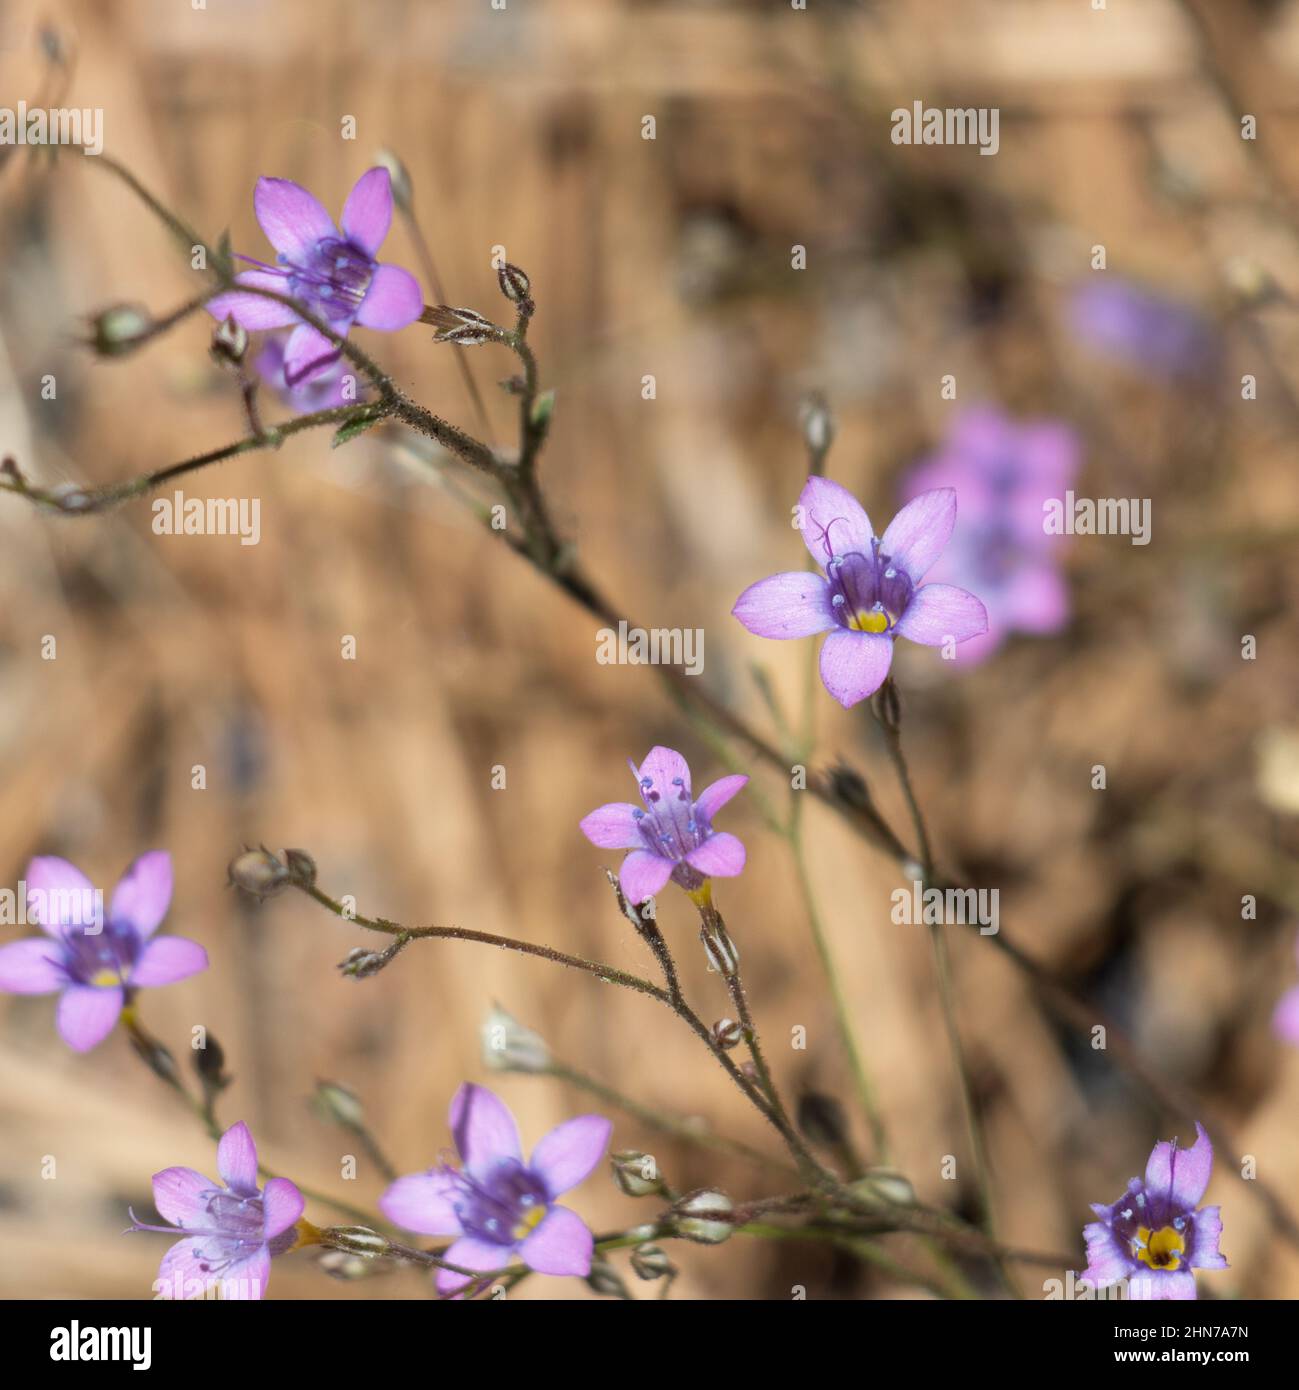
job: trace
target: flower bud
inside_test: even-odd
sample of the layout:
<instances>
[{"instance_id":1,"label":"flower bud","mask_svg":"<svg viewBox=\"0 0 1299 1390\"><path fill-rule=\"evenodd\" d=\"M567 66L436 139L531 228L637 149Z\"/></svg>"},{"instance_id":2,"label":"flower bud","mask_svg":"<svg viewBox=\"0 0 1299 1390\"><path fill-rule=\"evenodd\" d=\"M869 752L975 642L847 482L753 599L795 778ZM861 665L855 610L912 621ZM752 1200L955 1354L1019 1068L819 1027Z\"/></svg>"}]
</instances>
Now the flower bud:
<instances>
[{"instance_id":1,"label":"flower bud","mask_svg":"<svg viewBox=\"0 0 1299 1390\"><path fill-rule=\"evenodd\" d=\"M193 1049L193 1065L205 1092L215 1093L226 1087L231 1079L225 1075L225 1058L223 1049L215 1037L206 1033L203 1047Z\"/></svg>"},{"instance_id":2,"label":"flower bud","mask_svg":"<svg viewBox=\"0 0 1299 1390\"><path fill-rule=\"evenodd\" d=\"M134 1028L129 1028L128 1033L131 1044L136 1052L157 1076L170 1084L177 1081L179 1074L173 1054L164 1045Z\"/></svg>"},{"instance_id":3,"label":"flower bud","mask_svg":"<svg viewBox=\"0 0 1299 1390\"><path fill-rule=\"evenodd\" d=\"M824 397L818 392L813 392L803 398L799 406L799 420L806 446L810 454L819 459L827 452L834 438L835 422Z\"/></svg>"},{"instance_id":4,"label":"flower bud","mask_svg":"<svg viewBox=\"0 0 1299 1390\"><path fill-rule=\"evenodd\" d=\"M838 1148L848 1143L848 1127L843 1107L836 1099L822 1093L809 1091L800 1096L797 1105L797 1126L812 1144L828 1148Z\"/></svg>"},{"instance_id":5,"label":"flower bud","mask_svg":"<svg viewBox=\"0 0 1299 1390\"><path fill-rule=\"evenodd\" d=\"M873 1168L859 1179L850 1184L850 1191L870 1201L892 1206L911 1206L915 1204L916 1196L913 1186L903 1174L893 1169Z\"/></svg>"},{"instance_id":6,"label":"flower bud","mask_svg":"<svg viewBox=\"0 0 1299 1390\"><path fill-rule=\"evenodd\" d=\"M719 918L703 926L701 936L710 968L721 974L726 978L733 978L738 971L739 950Z\"/></svg>"},{"instance_id":7,"label":"flower bud","mask_svg":"<svg viewBox=\"0 0 1299 1390\"><path fill-rule=\"evenodd\" d=\"M477 345L486 342L499 335L501 330L491 320L471 309L446 306L436 306L423 314L420 321L432 324L437 330L434 337L435 342L453 342L465 346Z\"/></svg>"},{"instance_id":8,"label":"flower bud","mask_svg":"<svg viewBox=\"0 0 1299 1390\"><path fill-rule=\"evenodd\" d=\"M349 1129L360 1129L364 1123L364 1114L361 1101L352 1091L338 1083L330 1081L318 1081L313 1097L313 1102L317 1110L323 1117Z\"/></svg>"},{"instance_id":9,"label":"flower bud","mask_svg":"<svg viewBox=\"0 0 1299 1390\"><path fill-rule=\"evenodd\" d=\"M616 1184L625 1195L634 1198L662 1194L665 1188L654 1157L635 1150L614 1152L610 1157L612 1174Z\"/></svg>"},{"instance_id":10,"label":"flower bud","mask_svg":"<svg viewBox=\"0 0 1299 1390\"><path fill-rule=\"evenodd\" d=\"M330 1227L321 1232L321 1242L329 1248L370 1259L385 1255L390 1250L390 1244L386 1237L368 1227L357 1225L345 1227Z\"/></svg>"},{"instance_id":11,"label":"flower bud","mask_svg":"<svg viewBox=\"0 0 1299 1390\"><path fill-rule=\"evenodd\" d=\"M547 1072L552 1064L548 1046L540 1036L522 1025L498 1005L493 1005L481 1027L482 1060L488 1068L500 1071L539 1074Z\"/></svg>"},{"instance_id":12,"label":"flower bud","mask_svg":"<svg viewBox=\"0 0 1299 1390\"><path fill-rule=\"evenodd\" d=\"M650 1244L644 1244L635 1248L630 1258L631 1265L635 1273L643 1280L654 1280L665 1277L672 1278L676 1276L677 1270L661 1247Z\"/></svg>"},{"instance_id":13,"label":"flower bud","mask_svg":"<svg viewBox=\"0 0 1299 1390\"><path fill-rule=\"evenodd\" d=\"M134 351L146 342L154 331L155 325L146 308L135 305L119 304L105 309L91 321L90 345L101 355L108 357L123 356Z\"/></svg>"},{"instance_id":14,"label":"flower bud","mask_svg":"<svg viewBox=\"0 0 1299 1390\"><path fill-rule=\"evenodd\" d=\"M870 809L872 805L868 784L861 774L846 764L839 764L830 771L830 788L835 799L845 805L858 810Z\"/></svg>"},{"instance_id":15,"label":"flower bud","mask_svg":"<svg viewBox=\"0 0 1299 1390\"><path fill-rule=\"evenodd\" d=\"M249 339L246 329L231 315L217 325L212 334L210 353L214 361L220 366L236 369L242 365L248 346Z\"/></svg>"},{"instance_id":16,"label":"flower bud","mask_svg":"<svg viewBox=\"0 0 1299 1390\"><path fill-rule=\"evenodd\" d=\"M522 306L530 302L530 280L526 273L519 267L507 262L498 269L498 279L502 294L513 303Z\"/></svg>"},{"instance_id":17,"label":"flower bud","mask_svg":"<svg viewBox=\"0 0 1299 1390\"><path fill-rule=\"evenodd\" d=\"M743 1039L743 1029L740 1023L729 1018L723 1018L715 1022L711 1030L713 1039L722 1049L729 1050L737 1046Z\"/></svg>"},{"instance_id":18,"label":"flower bud","mask_svg":"<svg viewBox=\"0 0 1299 1390\"><path fill-rule=\"evenodd\" d=\"M729 1220L734 1210L732 1202L723 1193L709 1190L699 1190L681 1199L672 1209L675 1233L681 1237L703 1244L720 1244L729 1238L733 1231L733 1223Z\"/></svg>"},{"instance_id":19,"label":"flower bud","mask_svg":"<svg viewBox=\"0 0 1299 1390\"><path fill-rule=\"evenodd\" d=\"M593 1261L586 1281L589 1287L597 1294L625 1299L630 1299L630 1294L625 1284L611 1264L597 1256Z\"/></svg>"},{"instance_id":20,"label":"flower bud","mask_svg":"<svg viewBox=\"0 0 1299 1390\"><path fill-rule=\"evenodd\" d=\"M255 850L247 850L233 860L228 867L229 883L258 898L268 897L281 890L290 880L290 875L282 862L268 851L263 848Z\"/></svg>"},{"instance_id":21,"label":"flower bud","mask_svg":"<svg viewBox=\"0 0 1299 1390\"><path fill-rule=\"evenodd\" d=\"M551 389L540 394L533 403L530 414L530 420L533 426L539 429L548 425L553 414L555 402L555 391Z\"/></svg>"},{"instance_id":22,"label":"flower bud","mask_svg":"<svg viewBox=\"0 0 1299 1390\"><path fill-rule=\"evenodd\" d=\"M340 972L346 977L358 979L373 975L385 966L389 958L386 952L378 952L362 947L358 947L353 949L339 966Z\"/></svg>"},{"instance_id":23,"label":"flower bud","mask_svg":"<svg viewBox=\"0 0 1299 1390\"><path fill-rule=\"evenodd\" d=\"M392 1266L377 1263L374 1259L341 1250L324 1249L317 1261L317 1266L330 1277L341 1280L355 1281L389 1269Z\"/></svg>"},{"instance_id":24,"label":"flower bud","mask_svg":"<svg viewBox=\"0 0 1299 1390\"><path fill-rule=\"evenodd\" d=\"M413 203L413 188L409 174L404 164L396 154L386 148L380 150L376 157L376 164L386 169L389 173L392 198L400 211L409 212Z\"/></svg>"}]
</instances>

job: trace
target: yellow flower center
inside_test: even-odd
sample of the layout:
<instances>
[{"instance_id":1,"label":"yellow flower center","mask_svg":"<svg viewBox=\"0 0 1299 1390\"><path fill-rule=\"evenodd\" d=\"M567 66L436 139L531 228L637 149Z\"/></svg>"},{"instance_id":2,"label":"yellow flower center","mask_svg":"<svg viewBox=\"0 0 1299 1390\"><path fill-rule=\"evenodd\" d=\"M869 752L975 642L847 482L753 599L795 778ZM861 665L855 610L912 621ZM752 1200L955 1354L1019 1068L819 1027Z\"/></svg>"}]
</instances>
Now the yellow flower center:
<instances>
[{"instance_id":1,"label":"yellow flower center","mask_svg":"<svg viewBox=\"0 0 1299 1390\"><path fill-rule=\"evenodd\" d=\"M1137 1233L1136 1258L1154 1269L1177 1270L1180 1266L1181 1256L1186 1251L1183 1235L1171 1226L1166 1226L1153 1234L1149 1228L1141 1227Z\"/></svg>"},{"instance_id":2,"label":"yellow flower center","mask_svg":"<svg viewBox=\"0 0 1299 1390\"><path fill-rule=\"evenodd\" d=\"M98 971L92 976L89 982L92 986L101 987L111 987L119 985L122 981L118 972L105 968Z\"/></svg>"},{"instance_id":3,"label":"yellow flower center","mask_svg":"<svg viewBox=\"0 0 1299 1390\"><path fill-rule=\"evenodd\" d=\"M847 625L851 630L875 634L879 634L887 630L889 623L887 614L877 609L870 610L859 610L848 618Z\"/></svg>"},{"instance_id":4,"label":"yellow flower center","mask_svg":"<svg viewBox=\"0 0 1299 1390\"><path fill-rule=\"evenodd\" d=\"M523 1240L539 1225L546 1215L546 1209L544 1205L539 1203L526 1211L513 1229L512 1233L514 1240Z\"/></svg>"}]
</instances>

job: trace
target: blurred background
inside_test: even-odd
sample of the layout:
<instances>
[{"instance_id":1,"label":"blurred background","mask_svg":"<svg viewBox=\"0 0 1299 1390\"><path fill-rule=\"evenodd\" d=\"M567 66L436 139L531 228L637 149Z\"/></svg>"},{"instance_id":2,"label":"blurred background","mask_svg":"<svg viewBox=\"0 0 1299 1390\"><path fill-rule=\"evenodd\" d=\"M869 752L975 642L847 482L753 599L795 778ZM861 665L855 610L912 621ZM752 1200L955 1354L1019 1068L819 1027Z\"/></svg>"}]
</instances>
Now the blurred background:
<instances>
[{"instance_id":1,"label":"blurred background","mask_svg":"<svg viewBox=\"0 0 1299 1390\"><path fill-rule=\"evenodd\" d=\"M959 528L957 549L1007 604L1000 644L976 662L898 644L908 752L942 866L999 893L1004 935L1115 1016L1166 1080L1197 1095L1204 1114L1155 1110L1100 1056L1059 1029L990 941L951 933L956 985L1003 1240L1084 1260L1081 1227L1144 1166L1150 1145L1211 1114L1231 1128L1239 1153L1220 1153L1208 1200L1221 1203L1229 1271L1200 1277L1201 1296L1299 1296L1299 1259L1236 1170L1246 1159L1297 1206L1299 1055L1270 1025L1277 999L1295 984L1299 771L1296 519L1299 6L1286 3L852 3L446 0L11 3L0 8L0 83L6 102L103 108L105 148L202 232L263 257L251 192L261 173L302 181L334 212L382 147L400 154L448 301L500 317L494 247L531 274L538 308L530 336L558 400L542 475L560 528L633 622L705 630L707 688L774 738L754 666L797 719L810 644L761 642L728 615L745 585L804 560L789 514L807 472L796 407L807 390L823 391L839 424L827 469L884 525L922 466L997 472L971 430L1007 459L1047 455L1080 496L1150 499L1152 543L1078 535L1033 555L1029 539ZM417 943L374 980L344 981L334 967L366 937L293 894L255 905L226 886L226 863L247 843L310 849L324 888L372 914L514 934L649 974L652 964L616 911L580 817L632 791L625 763L661 741L687 753L699 788L728 769L644 667L598 665L594 621L476 524L455 494L465 478L377 430L336 451L321 431L184 479L185 495L260 498L261 540L152 534L147 503L76 521L0 496L0 880L15 888L32 854L64 854L106 889L143 849L169 849L178 885L167 927L207 946L211 971L143 998L146 1024L182 1057L195 1024L219 1038L235 1078L219 1114L248 1122L274 1169L370 1208L384 1181L345 1135L308 1104L321 1077L351 1086L397 1170L425 1168L447 1144L446 1106L462 1079L492 1084L516 1110L525 1142L595 1103L577 1084L486 1070L478 1030L494 1000L544 1036L558 1058L606 1084L774 1153L774 1140L681 1026L657 1005L535 961L454 942ZM166 312L197 292L194 273L147 211L92 158L5 150L0 170L0 446L37 482L109 483L239 437L238 389L209 359L204 315L127 359L99 361L79 344L87 316L123 300ZM116 1033L85 1057L58 1041L50 998L0 999L0 1294L146 1298L166 1241L121 1235L128 1203L147 1211L150 1173L176 1163L213 1171L211 1142ZM900 869L812 803L803 816L810 876L897 1164L925 1200L969 1214L976 1199L925 931L889 921ZM782 779L754 766L755 784L724 813L750 861L719 893L780 1084L845 1100L857 1145L870 1156L789 847L758 809L789 800ZM923 1292L812 1245L734 1240L720 1248L679 1247L675 1297L912 1297ZM450 349L419 328L356 336L416 399L472 430L475 417ZM676 1188L718 1184L739 1201L780 1191L781 1178L613 1112L615 1147L651 1150ZM847 758L899 829L906 815L866 706L847 714L816 688L817 767ZM891 110L913 104L999 109L999 151L891 143ZM347 1286L300 1254L276 1262L270 1297L429 1297L427 1277L407 1269ZM682 895L663 896L659 918L705 1019L728 1011ZM510 444L516 405L494 384L516 368L504 350L467 351L499 445ZM570 1201L598 1231L650 1215L598 1171ZM435 303L407 227L397 221L382 256L414 269ZM590 1297L579 1281L533 1279L519 1297ZM1025 1270L1027 1296L1060 1269Z\"/></svg>"}]
</instances>

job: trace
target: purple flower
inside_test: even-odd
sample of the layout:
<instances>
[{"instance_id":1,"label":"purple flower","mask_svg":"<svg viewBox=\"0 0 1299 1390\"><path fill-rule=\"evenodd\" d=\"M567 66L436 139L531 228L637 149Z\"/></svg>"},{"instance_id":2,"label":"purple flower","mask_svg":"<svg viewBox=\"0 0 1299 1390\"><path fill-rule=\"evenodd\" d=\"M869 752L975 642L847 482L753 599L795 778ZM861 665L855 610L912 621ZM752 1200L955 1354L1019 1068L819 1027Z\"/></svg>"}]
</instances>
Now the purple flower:
<instances>
[{"instance_id":1,"label":"purple flower","mask_svg":"<svg viewBox=\"0 0 1299 1390\"><path fill-rule=\"evenodd\" d=\"M179 1300L202 1296L217 1287L223 1299L255 1300L264 1297L272 1257L290 1250L298 1241L297 1223L304 1209L304 1198L292 1180L272 1177L261 1191L258 1185L258 1162L255 1144L247 1125L240 1121L223 1134L216 1149L220 1184L187 1167L173 1167L154 1174L152 1184L155 1207L170 1226L146 1225L132 1218L134 1230L186 1235L163 1255L155 1288L161 1297Z\"/></svg>"},{"instance_id":2,"label":"purple flower","mask_svg":"<svg viewBox=\"0 0 1299 1390\"><path fill-rule=\"evenodd\" d=\"M169 853L154 850L139 857L127 870L113 892L106 921L101 909L85 910L99 899L89 880L71 863L56 857L35 857L26 870L28 917L43 927L44 936L25 939L0 948L0 990L18 994L61 992L56 1026L66 1043L77 1052L88 1051L105 1039L134 990L177 982L208 967L207 953L196 942L176 936L153 936L169 907L172 891L172 867Z\"/></svg>"},{"instance_id":3,"label":"purple flower","mask_svg":"<svg viewBox=\"0 0 1299 1390\"><path fill-rule=\"evenodd\" d=\"M341 358L294 386L288 384L284 369L286 346L290 334L275 334L268 337L254 362L255 369L268 386L296 413L306 414L355 403L363 396L362 385Z\"/></svg>"},{"instance_id":4,"label":"purple flower","mask_svg":"<svg viewBox=\"0 0 1299 1390\"><path fill-rule=\"evenodd\" d=\"M1144 1181L1133 1177L1125 1194L1113 1206L1092 1205L1099 1220L1084 1227L1088 1265L1082 1276L1099 1288L1125 1279L1131 1300L1190 1300L1198 1297L1192 1268L1223 1269L1229 1265L1218 1249L1222 1226L1219 1206L1196 1209L1209 1183L1213 1157L1211 1141L1197 1121L1197 1140L1189 1150L1177 1148L1177 1141L1157 1143L1150 1155Z\"/></svg>"},{"instance_id":5,"label":"purple flower","mask_svg":"<svg viewBox=\"0 0 1299 1390\"><path fill-rule=\"evenodd\" d=\"M1139 368L1150 370L1166 378L1207 376L1215 368L1218 356L1217 338L1208 322L1194 309L1122 279L1099 277L1083 282L1072 294L1068 311L1071 325L1076 334L1091 346Z\"/></svg>"},{"instance_id":6,"label":"purple flower","mask_svg":"<svg viewBox=\"0 0 1299 1390\"><path fill-rule=\"evenodd\" d=\"M442 1258L465 1269L487 1272L504 1268L515 1254L540 1274L587 1276L590 1270L594 1243L592 1234L580 1218L554 1200L586 1179L604 1154L612 1127L609 1120L592 1113L556 1126L538 1142L528 1163L523 1160L515 1120L506 1105L488 1089L468 1082L459 1088L450 1107L449 1123L461 1161L459 1169L444 1161L426 1172L399 1177L381 1196L378 1207L393 1224L426 1235L457 1237ZM444 1295L456 1294L472 1282L469 1276L440 1268L437 1277L437 1290Z\"/></svg>"},{"instance_id":7,"label":"purple flower","mask_svg":"<svg viewBox=\"0 0 1299 1390\"><path fill-rule=\"evenodd\" d=\"M945 487L917 496L894 517L881 538L876 538L865 510L841 485L812 475L801 493L797 513L802 538L825 577L806 570L773 575L750 586L738 599L732 613L752 634L784 640L829 632L820 654L820 674L828 692L847 709L874 693L888 676L896 635L930 646L960 643L987 630L987 614L978 597L948 583L920 583L946 547L956 519L956 492Z\"/></svg>"},{"instance_id":8,"label":"purple flower","mask_svg":"<svg viewBox=\"0 0 1299 1390\"><path fill-rule=\"evenodd\" d=\"M674 750L655 745L639 769L628 760L644 803L644 808L627 803L609 803L592 812L579 823L583 833L596 847L630 850L620 869L620 884L627 899L637 906L660 891L671 878L692 894L700 891L708 877L735 877L745 868L745 845L733 834L713 831L712 820L717 811L747 784L747 775L725 776L709 786L693 801L690 770L684 758Z\"/></svg>"},{"instance_id":9,"label":"purple flower","mask_svg":"<svg viewBox=\"0 0 1299 1390\"><path fill-rule=\"evenodd\" d=\"M1272 1024L1274 1032L1283 1040L1299 1047L1299 985L1285 993L1278 1002L1273 1017ZM1296 953L1299 957L1299 938L1296 938Z\"/></svg>"},{"instance_id":10,"label":"purple flower","mask_svg":"<svg viewBox=\"0 0 1299 1390\"><path fill-rule=\"evenodd\" d=\"M375 257L390 228L393 204L388 170L375 166L362 175L347 198L339 231L322 205L306 190L290 180L262 177L255 186L254 207L260 226L277 253L275 267L241 256L259 268L238 274L236 282L294 297L344 338L354 323L381 331L396 331L417 319L423 310L423 295L417 280L403 268L377 262ZM211 300L206 307L219 320L231 315L249 331L280 328L296 323L285 347L284 369L287 385L295 386L338 360L339 350L317 330L297 320L291 308L272 300L232 290Z\"/></svg>"},{"instance_id":11,"label":"purple flower","mask_svg":"<svg viewBox=\"0 0 1299 1390\"><path fill-rule=\"evenodd\" d=\"M961 644L956 659L965 664L988 657L1014 631L1040 635L1058 631L1069 618L1068 590L1058 567L1062 538L1045 532L1043 505L1048 499L1062 497L1073 481L1079 465L1079 442L1073 429L1060 422L1046 420L1018 423L993 407L963 411L940 450L920 462L901 483L904 497L913 497L935 488L954 487L961 498L960 520L945 551L932 570L932 578L977 590L987 608L989 630Z\"/></svg>"}]
</instances>

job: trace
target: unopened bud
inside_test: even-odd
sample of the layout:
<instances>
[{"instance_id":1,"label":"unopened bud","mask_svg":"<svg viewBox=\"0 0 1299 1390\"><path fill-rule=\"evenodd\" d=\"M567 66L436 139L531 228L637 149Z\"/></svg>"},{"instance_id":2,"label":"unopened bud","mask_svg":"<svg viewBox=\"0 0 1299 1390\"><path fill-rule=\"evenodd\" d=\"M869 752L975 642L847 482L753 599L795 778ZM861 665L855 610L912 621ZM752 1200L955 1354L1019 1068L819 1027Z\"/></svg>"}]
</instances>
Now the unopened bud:
<instances>
[{"instance_id":1,"label":"unopened bud","mask_svg":"<svg viewBox=\"0 0 1299 1390\"><path fill-rule=\"evenodd\" d=\"M147 310L137 305L119 304L103 310L91 323L90 345L101 355L111 357L122 356L134 351L147 341L154 331L154 323Z\"/></svg>"},{"instance_id":2,"label":"unopened bud","mask_svg":"<svg viewBox=\"0 0 1299 1390\"><path fill-rule=\"evenodd\" d=\"M869 1170L862 1178L850 1184L850 1190L867 1200L893 1206L911 1206L915 1204L916 1196L913 1186L904 1174L892 1169L877 1168Z\"/></svg>"},{"instance_id":3,"label":"unopened bud","mask_svg":"<svg viewBox=\"0 0 1299 1390\"><path fill-rule=\"evenodd\" d=\"M507 262L498 269L498 279L502 294L513 303L522 306L530 303L530 279L520 267Z\"/></svg>"},{"instance_id":4,"label":"unopened bud","mask_svg":"<svg viewBox=\"0 0 1299 1390\"><path fill-rule=\"evenodd\" d=\"M362 1127L364 1122L364 1114L361 1101L352 1091L338 1083L330 1081L319 1081L313 1094L313 1103L322 1116L346 1128L355 1129Z\"/></svg>"},{"instance_id":5,"label":"unopened bud","mask_svg":"<svg viewBox=\"0 0 1299 1390\"><path fill-rule=\"evenodd\" d=\"M643 1280L654 1280L665 1277L673 1278L678 1271L661 1247L650 1244L635 1247L630 1258L631 1265L635 1273Z\"/></svg>"},{"instance_id":6,"label":"unopened bud","mask_svg":"<svg viewBox=\"0 0 1299 1390\"><path fill-rule=\"evenodd\" d=\"M485 1065L493 1070L531 1074L539 1074L550 1070L551 1059L548 1047L539 1035L522 1025L498 1005L493 1005L481 1027L482 1056Z\"/></svg>"},{"instance_id":7,"label":"unopened bud","mask_svg":"<svg viewBox=\"0 0 1299 1390\"><path fill-rule=\"evenodd\" d=\"M294 885L304 888L310 888L315 885L317 874L317 866L311 855L302 849L285 849L284 854L284 864Z\"/></svg>"},{"instance_id":8,"label":"unopened bud","mask_svg":"<svg viewBox=\"0 0 1299 1390\"><path fill-rule=\"evenodd\" d=\"M836 800L847 806L859 810L866 810L873 807L868 785L864 777L852 767L841 763L830 771L830 783L831 791Z\"/></svg>"},{"instance_id":9,"label":"unopened bud","mask_svg":"<svg viewBox=\"0 0 1299 1390\"><path fill-rule=\"evenodd\" d=\"M211 357L219 365L231 368L238 368L243 362L248 346L248 334L245 328L231 315L217 325L213 332L210 348Z\"/></svg>"},{"instance_id":10,"label":"unopened bud","mask_svg":"<svg viewBox=\"0 0 1299 1390\"><path fill-rule=\"evenodd\" d=\"M472 309L438 306L426 311L420 320L434 326L436 330L434 341L458 343L463 346L478 345L499 336L501 330L490 320Z\"/></svg>"},{"instance_id":11,"label":"unopened bud","mask_svg":"<svg viewBox=\"0 0 1299 1390\"><path fill-rule=\"evenodd\" d=\"M229 883L254 896L261 898L268 897L279 891L290 882L290 876L284 864L265 848L253 850L246 850L232 861L228 867Z\"/></svg>"},{"instance_id":12,"label":"unopened bud","mask_svg":"<svg viewBox=\"0 0 1299 1390\"><path fill-rule=\"evenodd\" d=\"M672 1209L675 1233L681 1237L703 1244L720 1244L729 1238L733 1231L733 1223L729 1220L734 1210L732 1202L723 1193L710 1190L699 1190L680 1200Z\"/></svg>"},{"instance_id":13,"label":"unopened bud","mask_svg":"<svg viewBox=\"0 0 1299 1390\"><path fill-rule=\"evenodd\" d=\"M664 1185L654 1157L635 1150L614 1152L610 1157L612 1174L616 1184L625 1195L635 1198L660 1194L664 1192Z\"/></svg>"},{"instance_id":14,"label":"unopened bud","mask_svg":"<svg viewBox=\"0 0 1299 1390\"><path fill-rule=\"evenodd\" d=\"M597 1294L625 1299L630 1299L630 1294L625 1284L612 1265L597 1257L592 1263L586 1282Z\"/></svg>"},{"instance_id":15,"label":"unopened bud","mask_svg":"<svg viewBox=\"0 0 1299 1390\"><path fill-rule=\"evenodd\" d=\"M530 414L530 420L534 427L541 428L548 425L553 414L555 402L555 393L552 388L539 395L533 403Z\"/></svg>"},{"instance_id":16,"label":"unopened bud","mask_svg":"<svg viewBox=\"0 0 1299 1390\"><path fill-rule=\"evenodd\" d=\"M720 919L716 919L701 930L701 936L710 968L728 978L733 978L738 971L739 951Z\"/></svg>"},{"instance_id":17,"label":"unopened bud","mask_svg":"<svg viewBox=\"0 0 1299 1390\"><path fill-rule=\"evenodd\" d=\"M713 1024L711 1031L714 1040L722 1049L729 1050L739 1045L743 1038L743 1029L740 1023L729 1018L722 1018Z\"/></svg>"},{"instance_id":18,"label":"unopened bud","mask_svg":"<svg viewBox=\"0 0 1299 1390\"><path fill-rule=\"evenodd\" d=\"M392 1267L377 1263L371 1258L340 1250L325 1249L320 1255L317 1261L318 1267L330 1277L341 1280L352 1281L363 1279Z\"/></svg>"},{"instance_id":19,"label":"unopened bud","mask_svg":"<svg viewBox=\"0 0 1299 1390\"><path fill-rule=\"evenodd\" d=\"M813 1144L828 1148L835 1148L845 1145L848 1139L847 1121L842 1105L833 1097L817 1092L806 1092L798 1099L797 1112L798 1127Z\"/></svg>"},{"instance_id":20,"label":"unopened bud","mask_svg":"<svg viewBox=\"0 0 1299 1390\"><path fill-rule=\"evenodd\" d=\"M321 1232L321 1240L328 1248L371 1259L385 1255L390 1250L390 1244L386 1237L368 1227L358 1225L345 1227L331 1227Z\"/></svg>"},{"instance_id":21,"label":"unopened bud","mask_svg":"<svg viewBox=\"0 0 1299 1390\"><path fill-rule=\"evenodd\" d=\"M396 154L386 148L379 151L376 157L376 164L386 169L389 174L393 201L402 212L409 212L413 203L413 188L409 174L404 164Z\"/></svg>"},{"instance_id":22,"label":"unopened bud","mask_svg":"<svg viewBox=\"0 0 1299 1390\"><path fill-rule=\"evenodd\" d=\"M229 1078L225 1076L225 1058L223 1049L215 1037L207 1033L204 1038L204 1046L194 1049L193 1065L206 1091L219 1091L229 1084Z\"/></svg>"},{"instance_id":23,"label":"unopened bud","mask_svg":"<svg viewBox=\"0 0 1299 1390\"><path fill-rule=\"evenodd\" d=\"M1237 256L1229 259L1224 267L1224 275L1229 287L1244 304L1254 307L1271 303L1280 297L1280 289L1275 279L1267 269L1250 258Z\"/></svg>"},{"instance_id":24,"label":"unopened bud","mask_svg":"<svg viewBox=\"0 0 1299 1390\"><path fill-rule=\"evenodd\" d=\"M819 460L828 450L834 438L835 422L824 397L818 392L814 392L803 398L799 406L799 420L808 452Z\"/></svg>"},{"instance_id":25,"label":"unopened bud","mask_svg":"<svg viewBox=\"0 0 1299 1390\"><path fill-rule=\"evenodd\" d=\"M175 1082L179 1074L173 1055L164 1045L132 1028L129 1032L130 1041L136 1052L159 1078L169 1083Z\"/></svg>"},{"instance_id":26,"label":"unopened bud","mask_svg":"<svg viewBox=\"0 0 1299 1390\"><path fill-rule=\"evenodd\" d=\"M373 951L363 947L357 947L352 950L338 968L345 977L360 979L377 973L387 963L388 957L386 953Z\"/></svg>"}]
</instances>

